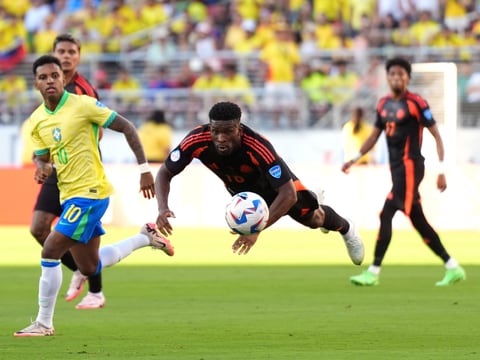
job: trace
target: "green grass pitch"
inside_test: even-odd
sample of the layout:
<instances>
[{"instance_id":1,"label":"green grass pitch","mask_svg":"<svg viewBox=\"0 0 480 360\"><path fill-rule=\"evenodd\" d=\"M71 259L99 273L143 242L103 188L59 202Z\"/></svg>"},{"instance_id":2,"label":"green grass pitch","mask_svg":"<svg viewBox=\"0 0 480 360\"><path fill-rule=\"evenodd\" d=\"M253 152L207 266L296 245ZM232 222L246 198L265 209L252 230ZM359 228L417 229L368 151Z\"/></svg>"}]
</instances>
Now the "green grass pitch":
<instances>
[{"instance_id":1,"label":"green grass pitch","mask_svg":"<svg viewBox=\"0 0 480 360\"><path fill-rule=\"evenodd\" d=\"M36 315L39 268L39 247L30 236L26 227L0 227L0 279L1 287L0 336L0 359L183 359L187 360L248 359L474 359L480 358L480 297L478 247L479 231L441 232L441 237L449 251L463 264L467 272L467 281L448 288L436 288L433 284L443 276L444 270L439 262L413 231L396 231L385 261L380 285L372 288L354 287L347 279L365 269L351 264L338 234L323 235L318 231L303 229L268 229L247 256L234 255L229 249L235 237L223 229L176 229L172 239L177 253L171 259L158 251L141 249L119 264L102 272L107 306L100 310L74 310L75 302L67 303L59 296L55 318L56 336L44 338L14 338L11 333L25 326ZM135 233L137 228L108 228L103 243L108 243ZM375 232L362 231L366 246L365 266L371 261ZM70 279L69 271L64 268L63 294Z\"/></svg>"}]
</instances>

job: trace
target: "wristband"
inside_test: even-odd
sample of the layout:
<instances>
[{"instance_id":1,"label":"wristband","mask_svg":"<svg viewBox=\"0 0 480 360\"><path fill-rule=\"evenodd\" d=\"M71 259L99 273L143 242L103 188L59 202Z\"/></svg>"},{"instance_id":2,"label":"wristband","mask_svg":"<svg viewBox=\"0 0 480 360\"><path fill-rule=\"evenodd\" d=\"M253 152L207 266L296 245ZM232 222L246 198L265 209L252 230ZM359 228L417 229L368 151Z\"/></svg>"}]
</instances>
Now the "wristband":
<instances>
[{"instance_id":1,"label":"wristband","mask_svg":"<svg viewBox=\"0 0 480 360\"><path fill-rule=\"evenodd\" d=\"M146 162L138 165L139 169L139 170L141 174L148 173L150 172L150 168L148 163Z\"/></svg>"},{"instance_id":2,"label":"wristband","mask_svg":"<svg viewBox=\"0 0 480 360\"><path fill-rule=\"evenodd\" d=\"M445 174L445 163L442 161L441 160L438 164L438 173L441 174Z\"/></svg>"},{"instance_id":3,"label":"wristband","mask_svg":"<svg viewBox=\"0 0 480 360\"><path fill-rule=\"evenodd\" d=\"M359 152L350 160L354 163L358 161L362 156L361 152Z\"/></svg>"}]
</instances>

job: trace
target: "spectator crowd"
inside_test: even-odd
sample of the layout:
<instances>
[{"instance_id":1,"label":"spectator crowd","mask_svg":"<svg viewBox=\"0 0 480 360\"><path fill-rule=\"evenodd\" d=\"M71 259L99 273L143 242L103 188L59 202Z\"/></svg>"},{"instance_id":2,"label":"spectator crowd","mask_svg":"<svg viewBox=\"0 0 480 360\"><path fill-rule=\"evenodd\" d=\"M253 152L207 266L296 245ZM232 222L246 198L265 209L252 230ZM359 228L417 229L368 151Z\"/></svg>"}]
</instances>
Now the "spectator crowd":
<instances>
[{"instance_id":1,"label":"spectator crowd","mask_svg":"<svg viewBox=\"0 0 480 360\"><path fill-rule=\"evenodd\" d=\"M480 33L478 5L474 0L373 0L366 1L346 0L231 0L190 1L158 0L0 0L0 58L22 44L27 54L42 54L50 52L53 39L60 33L70 32L82 42L82 58L99 55L140 54L145 63L144 73L132 72L121 63L116 72L100 63L91 81L101 89L110 91L147 89L158 90L192 88L191 115L202 109L195 107L195 96L210 91L222 91L247 109L259 105L252 88L262 86L265 91L261 106L271 112L273 124L278 127L280 114L287 117L289 126L296 126L298 109L295 103L297 89L301 89L309 101L309 125L313 126L334 107L346 103L358 93L368 94L377 86L369 71L375 72L380 62L393 51L412 57L424 54L421 61L453 61L468 65L478 60ZM2 76L0 91L14 93L27 86L24 80ZM133 95L127 97L125 106L137 106L140 100ZM466 79L463 84L465 93L468 87ZM3 70L9 74L16 69Z\"/></svg>"}]
</instances>

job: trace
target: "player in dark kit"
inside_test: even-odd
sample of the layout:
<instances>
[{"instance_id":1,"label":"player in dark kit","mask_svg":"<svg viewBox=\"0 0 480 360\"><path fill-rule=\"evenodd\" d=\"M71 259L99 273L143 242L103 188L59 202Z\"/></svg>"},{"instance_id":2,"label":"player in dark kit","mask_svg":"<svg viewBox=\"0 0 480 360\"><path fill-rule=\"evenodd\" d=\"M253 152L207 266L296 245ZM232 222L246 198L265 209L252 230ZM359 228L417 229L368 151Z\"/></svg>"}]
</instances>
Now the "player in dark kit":
<instances>
[{"instance_id":1,"label":"player in dark kit","mask_svg":"<svg viewBox=\"0 0 480 360\"><path fill-rule=\"evenodd\" d=\"M380 214L380 227L375 247L373 264L361 274L350 278L352 283L358 285L377 285L382 262L392 237L392 220L395 213L399 210L409 217L413 226L430 249L445 263L446 271L444 278L436 283L437 286L446 286L465 279L465 272L455 259L450 256L442 244L437 233L426 220L420 200L419 186L424 176L424 158L421 153L423 129L427 128L435 140L439 162L443 165L444 155L444 148L441 136L428 104L420 95L412 93L407 89L411 75L411 63L401 58L394 58L387 61L386 66L387 79L391 90L390 94L380 99L377 105L376 122L371 134L361 147L357 156L343 165L342 170L347 173L350 167L363 155L372 149L382 132L385 131L387 142L391 175L393 186L385 201L383 208ZM437 184L438 189L443 192L446 188L446 180L442 165L438 175Z\"/></svg>"},{"instance_id":2,"label":"player in dark kit","mask_svg":"<svg viewBox=\"0 0 480 360\"><path fill-rule=\"evenodd\" d=\"M158 229L163 234L171 234L173 230L168 218L175 216L168 206L171 179L183 170L196 157L223 181L228 192L232 195L244 191L257 192L268 202L270 215L266 227L271 226L284 215L288 215L298 222L311 228L323 228L341 233L345 242L350 257L353 263L359 265L364 259L364 247L362 241L356 232L352 222L338 215L331 207L319 204L315 194L307 189L303 185L278 154L268 140L241 122L241 111L238 105L231 102L221 102L214 105L209 112L209 123L195 128L175 147L157 173L155 184L159 213L157 220ZM240 235L232 246L233 251L239 254L247 254L257 240L259 233L251 235Z\"/></svg>"},{"instance_id":3,"label":"player in dark kit","mask_svg":"<svg viewBox=\"0 0 480 360\"><path fill-rule=\"evenodd\" d=\"M61 34L56 37L53 44L53 55L60 60L66 83L65 90L78 95L87 95L99 99L97 92L89 82L83 76L78 73L77 68L80 61L80 55L81 45L80 41L69 34ZM59 190L57 185L58 181L55 169L52 174L41 187L34 209L33 217L30 231L36 240L42 245L50 232L54 220L61 215L62 211L59 199L60 195ZM87 278L81 274L76 265L69 251L61 259L63 264L74 272L65 299L71 301L78 297L83 291L84 284ZM102 292L102 286L101 273L88 277L90 292L96 294L96 296L90 296L79 304L78 303L77 308L88 309L100 308L104 306L105 302L105 298ZM99 126L99 138L101 138L102 131Z\"/></svg>"}]
</instances>

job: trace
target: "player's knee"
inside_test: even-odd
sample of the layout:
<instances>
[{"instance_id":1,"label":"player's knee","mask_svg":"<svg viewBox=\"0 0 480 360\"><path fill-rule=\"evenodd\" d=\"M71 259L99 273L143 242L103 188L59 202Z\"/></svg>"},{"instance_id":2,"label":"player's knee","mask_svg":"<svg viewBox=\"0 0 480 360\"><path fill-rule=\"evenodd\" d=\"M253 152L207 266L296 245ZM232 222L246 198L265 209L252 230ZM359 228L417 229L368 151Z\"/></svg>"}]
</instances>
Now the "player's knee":
<instances>
[{"instance_id":1,"label":"player's knee","mask_svg":"<svg viewBox=\"0 0 480 360\"><path fill-rule=\"evenodd\" d=\"M78 268L82 274L86 276L90 276L96 274L97 272L98 266L98 262L97 264L93 263L90 263L86 264L81 264L83 265L78 264Z\"/></svg>"},{"instance_id":2,"label":"player's knee","mask_svg":"<svg viewBox=\"0 0 480 360\"><path fill-rule=\"evenodd\" d=\"M42 245L43 245L47 237L50 232L50 227L47 227L42 224L37 223L33 223L30 228L30 232L33 237Z\"/></svg>"}]
</instances>

